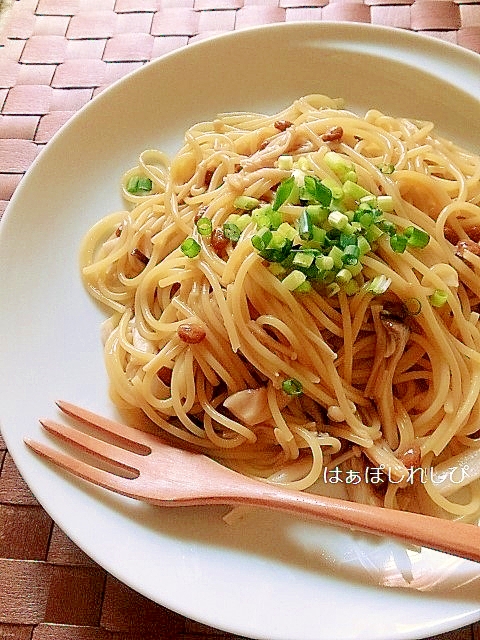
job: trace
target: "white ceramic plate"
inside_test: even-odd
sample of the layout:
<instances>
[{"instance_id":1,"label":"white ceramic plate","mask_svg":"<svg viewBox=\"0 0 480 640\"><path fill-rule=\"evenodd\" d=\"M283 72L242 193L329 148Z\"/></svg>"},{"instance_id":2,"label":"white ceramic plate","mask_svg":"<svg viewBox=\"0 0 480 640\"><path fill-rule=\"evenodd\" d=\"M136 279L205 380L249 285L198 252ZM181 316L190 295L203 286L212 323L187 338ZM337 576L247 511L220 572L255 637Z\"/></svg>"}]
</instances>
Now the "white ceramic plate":
<instances>
[{"instance_id":1,"label":"white ceramic plate","mask_svg":"<svg viewBox=\"0 0 480 640\"><path fill-rule=\"evenodd\" d=\"M191 124L226 110L276 111L304 93L318 92L344 97L349 107L362 111L372 106L397 115L434 119L442 133L470 147L480 149L479 56L411 33L354 24L282 24L235 33L187 47L148 65L108 89L70 121L41 154L17 190L1 226L0 347L1 429L12 457L41 504L72 539L105 569L149 598L198 621L244 636L272 640L374 640L420 638L456 628L480 618L480 566L434 552L413 553L392 542L355 535L288 516L253 512L229 527L222 521L223 508L155 509L77 482L46 465L23 446L23 436L43 438L36 418L55 415L54 399L65 398L111 417L117 415L108 398L98 329L103 316L81 287L77 262L79 241L90 226L104 214L121 206L118 179L145 147L158 147L173 153L180 145L183 131Z\"/></svg>"}]
</instances>

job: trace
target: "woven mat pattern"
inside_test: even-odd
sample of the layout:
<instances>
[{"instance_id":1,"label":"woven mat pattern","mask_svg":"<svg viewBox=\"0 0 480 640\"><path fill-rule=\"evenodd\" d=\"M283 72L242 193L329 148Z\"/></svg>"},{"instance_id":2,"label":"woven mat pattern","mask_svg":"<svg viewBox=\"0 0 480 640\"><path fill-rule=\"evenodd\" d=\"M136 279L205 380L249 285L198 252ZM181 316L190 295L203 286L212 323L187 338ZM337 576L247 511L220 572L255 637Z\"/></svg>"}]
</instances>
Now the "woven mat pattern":
<instances>
[{"instance_id":1,"label":"woven mat pattern","mask_svg":"<svg viewBox=\"0 0 480 640\"><path fill-rule=\"evenodd\" d=\"M195 41L216 34L256 25L289 21L349 21L391 26L429 34L480 53L480 2L469 0L91 0L4 0L0 0L0 216L22 177L40 150L75 112L111 83L150 60ZM138 595L99 567L69 540L42 509L22 480L0 436L0 640L209 640L238 638L186 619ZM480 640L480 627L479 623L439 637L435 640Z\"/></svg>"}]
</instances>

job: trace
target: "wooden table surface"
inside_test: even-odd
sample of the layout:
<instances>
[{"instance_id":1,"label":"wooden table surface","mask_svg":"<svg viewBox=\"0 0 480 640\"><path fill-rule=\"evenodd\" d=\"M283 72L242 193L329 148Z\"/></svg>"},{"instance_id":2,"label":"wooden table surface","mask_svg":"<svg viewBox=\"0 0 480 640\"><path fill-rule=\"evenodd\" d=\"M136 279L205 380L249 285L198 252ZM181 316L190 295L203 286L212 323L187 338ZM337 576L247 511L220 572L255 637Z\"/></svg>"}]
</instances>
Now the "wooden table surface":
<instances>
[{"instance_id":1,"label":"wooden table surface","mask_svg":"<svg viewBox=\"0 0 480 640\"><path fill-rule=\"evenodd\" d=\"M480 53L480 2L465 0L92 0L4 0L0 2L0 215L38 152L76 111L106 87L127 73L168 52L214 34L261 24L289 21L348 21L370 23L412 30L451 42ZM103 570L68 539L39 505L21 478L0 435L0 640L191 640L200 638L230 640L237 637L192 621L142 597ZM480 640L480 623L439 636L434 640Z\"/></svg>"}]
</instances>

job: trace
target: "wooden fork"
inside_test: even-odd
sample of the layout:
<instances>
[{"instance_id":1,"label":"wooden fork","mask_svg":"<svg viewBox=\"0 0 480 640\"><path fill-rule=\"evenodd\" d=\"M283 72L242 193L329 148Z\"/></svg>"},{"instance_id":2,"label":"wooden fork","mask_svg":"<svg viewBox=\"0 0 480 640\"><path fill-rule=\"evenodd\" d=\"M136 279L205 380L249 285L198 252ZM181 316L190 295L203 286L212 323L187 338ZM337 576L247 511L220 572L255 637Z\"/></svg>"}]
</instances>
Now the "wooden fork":
<instances>
[{"instance_id":1,"label":"wooden fork","mask_svg":"<svg viewBox=\"0 0 480 640\"><path fill-rule=\"evenodd\" d=\"M230 505L251 505L319 518L326 523L393 538L480 562L480 526L439 519L433 517L360 504L287 489L247 477L228 469L202 454L175 448L165 443L158 437L107 419L66 402L58 402L59 408L67 415L92 428L99 438L73 427L48 420L40 420L47 431L79 449L113 466L114 471L98 468L85 461L30 439L25 439L26 444L37 453L76 476L117 493L160 506L221 504Z\"/></svg>"}]
</instances>

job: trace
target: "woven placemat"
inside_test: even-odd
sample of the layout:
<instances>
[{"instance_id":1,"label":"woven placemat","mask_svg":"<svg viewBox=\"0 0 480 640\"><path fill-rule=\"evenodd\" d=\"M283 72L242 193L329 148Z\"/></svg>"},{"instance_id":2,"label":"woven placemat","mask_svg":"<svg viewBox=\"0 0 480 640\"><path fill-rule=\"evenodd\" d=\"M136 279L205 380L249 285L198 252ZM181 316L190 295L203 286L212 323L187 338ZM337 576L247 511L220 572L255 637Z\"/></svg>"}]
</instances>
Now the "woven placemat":
<instances>
[{"instance_id":1,"label":"woven placemat","mask_svg":"<svg viewBox=\"0 0 480 640\"><path fill-rule=\"evenodd\" d=\"M161 0L4 0L0 1L0 216L38 151L76 111L111 83L150 60L195 41L215 34L261 24L289 21L352 21L385 25L422 32L480 52L480 2L465 0ZM125 586L93 562L62 533L36 501L21 478L0 435L0 640L154 640L232 639L236 637L196 623L151 602ZM445 640L480 640L480 625L473 625L439 637Z\"/></svg>"}]
</instances>

